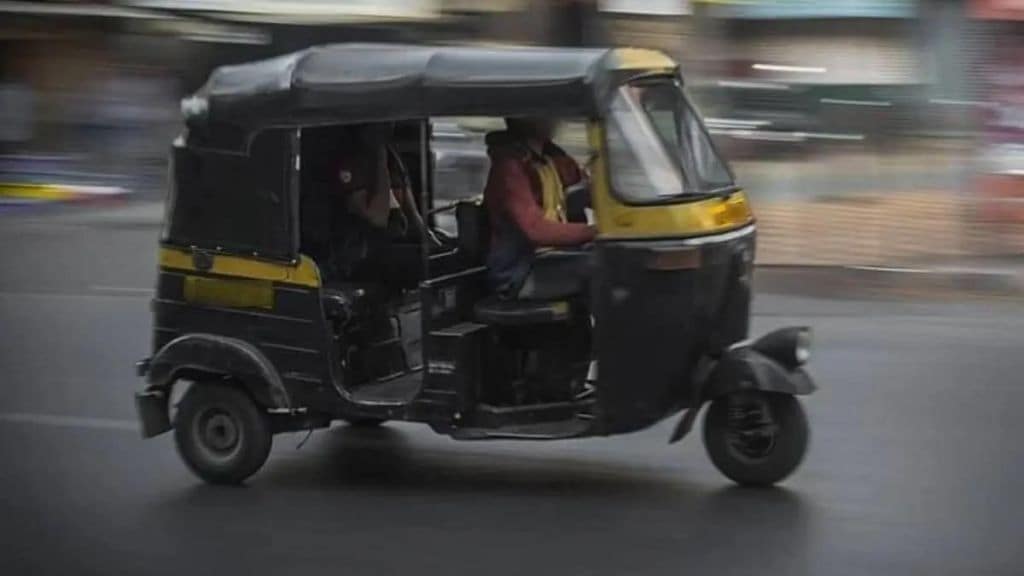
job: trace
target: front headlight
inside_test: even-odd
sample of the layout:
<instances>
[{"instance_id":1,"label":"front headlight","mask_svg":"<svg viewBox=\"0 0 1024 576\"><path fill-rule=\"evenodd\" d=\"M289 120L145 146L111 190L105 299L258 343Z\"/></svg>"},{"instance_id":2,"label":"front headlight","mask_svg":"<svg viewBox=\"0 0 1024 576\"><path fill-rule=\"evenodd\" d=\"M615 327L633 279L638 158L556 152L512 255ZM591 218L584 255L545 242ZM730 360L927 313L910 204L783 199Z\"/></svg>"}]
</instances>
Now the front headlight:
<instances>
[{"instance_id":1,"label":"front headlight","mask_svg":"<svg viewBox=\"0 0 1024 576\"><path fill-rule=\"evenodd\" d=\"M796 368L804 364L810 359L812 339L812 333L810 327L787 327L768 333L751 344L751 348L765 355L790 368Z\"/></svg>"},{"instance_id":2,"label":"front headlight","mask_svg":"<svg viewBox=\"0 0 1024 576\"><path fill-rule=\"evenodd\" d=\"M812 343L813 341L811 328L805 328L798 332L794 350L795 360L801 365L809 361L811 354Z\"/></svg>"}]
</instances>

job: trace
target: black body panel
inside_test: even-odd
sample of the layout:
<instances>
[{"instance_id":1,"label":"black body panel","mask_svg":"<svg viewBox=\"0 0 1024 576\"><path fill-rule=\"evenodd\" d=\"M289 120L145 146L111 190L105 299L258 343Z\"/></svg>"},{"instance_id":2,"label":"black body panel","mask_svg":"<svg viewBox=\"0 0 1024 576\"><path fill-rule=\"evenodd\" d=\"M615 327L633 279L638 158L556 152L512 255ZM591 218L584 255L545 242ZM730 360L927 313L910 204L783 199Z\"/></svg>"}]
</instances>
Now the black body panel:
<instances>
[{"instance_id":1,"label":"black body panel","mask_svg":"<svg viewBox=\"0 0 1024 576\"><path fill-rule=\"evenodd\" d=\"M176 145L172 152L173 185L169 196L164 241L182 247L199 246L209 250L291 262L296 257L292 226L292 205L290 199L291 157L292 133L285 130L266 130L254 137L245 155Z\"/></svg>"},{"instance_id":2,"label":"black body panel","mask_svg":"<svg viewBox=\"0 0 1024 576\"><path fill-rule=\"evenodd\" d=\"M694 240L625 241L605 241L596 245L597 269L593 284L593 301L595 320L595 347L599 364L599 397L604 433L619 433L643 428L690 404L692 397L693 371L703 357L719 353L730 344L744 339L748 333L750 293L749 278L754 247L753 227L742 231ZM659 255L674 252L694 251L678 266L660 266Z\"/></svg>"}]
</instances>

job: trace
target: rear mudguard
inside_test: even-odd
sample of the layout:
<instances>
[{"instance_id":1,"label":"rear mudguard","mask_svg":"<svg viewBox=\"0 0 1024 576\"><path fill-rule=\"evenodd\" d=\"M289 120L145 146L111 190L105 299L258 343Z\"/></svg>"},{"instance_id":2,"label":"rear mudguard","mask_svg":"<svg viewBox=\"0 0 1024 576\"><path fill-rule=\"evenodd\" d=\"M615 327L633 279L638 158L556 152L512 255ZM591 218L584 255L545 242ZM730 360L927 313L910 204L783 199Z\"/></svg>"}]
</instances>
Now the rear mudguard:
<instances>
[{"instance_id":1,"label":"rear mudguard","mask_svg":"<svg viewBox=\"0 0 1024 576\"><path fill-rule=\"evenodd\" d=\"M260 351L247 342L233 338L209 334L188 334L175 339L168 343L151 358L140 365L148 384L145 391L135 396L144 436L153 436L169 430L171 426L167 412L170 388L177 379L202 374L233 378L242 384L259 405L272 409L292 410L292 402L276 369Z\"/></svg>"},{"instance_id":2,"label":"rear mudguard","mask_svg":"<svg viewBox=\"0 0 1024 576\"><path fill-rule=\"evenodd\" d=\"M669 443L678 442L690 431L703 403L728 394L748 390L756 390L794 395L805 395L816 391L816 386L808 374L800 367L790 369L779 360L749 346L739 346L727 350L719 359L712 361L709 367L704 370L705 377L697 381L694 386L695 396L689 408L674 430L670 438Z\"/></svg>"}]
</instances>

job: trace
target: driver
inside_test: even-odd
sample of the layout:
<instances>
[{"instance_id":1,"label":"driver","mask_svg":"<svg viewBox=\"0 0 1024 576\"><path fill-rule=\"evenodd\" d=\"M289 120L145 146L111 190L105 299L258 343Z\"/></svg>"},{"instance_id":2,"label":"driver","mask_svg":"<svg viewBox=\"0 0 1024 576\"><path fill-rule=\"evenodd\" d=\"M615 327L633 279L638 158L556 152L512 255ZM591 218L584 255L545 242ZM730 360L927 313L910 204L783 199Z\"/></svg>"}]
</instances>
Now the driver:
<instances>
[{"instance_id":1,"label":"driver","mask_svg":"<svg viewBox=\"0 0 1024 576\"><path fill-rule=\"evenodd\" d=\"M492 231L487 267L490 286L501 298L546 300L563 298L584 293L590 277L589 251L579 249L595 238L596 230L590 224L568 221L566 189L584 183L584 174L577 162L551 141L556 125L554 121L546 118L507 118L505 131L492 133L487 136L488 153L492 162L484 196Z\"/></svg>"}]
</instances>

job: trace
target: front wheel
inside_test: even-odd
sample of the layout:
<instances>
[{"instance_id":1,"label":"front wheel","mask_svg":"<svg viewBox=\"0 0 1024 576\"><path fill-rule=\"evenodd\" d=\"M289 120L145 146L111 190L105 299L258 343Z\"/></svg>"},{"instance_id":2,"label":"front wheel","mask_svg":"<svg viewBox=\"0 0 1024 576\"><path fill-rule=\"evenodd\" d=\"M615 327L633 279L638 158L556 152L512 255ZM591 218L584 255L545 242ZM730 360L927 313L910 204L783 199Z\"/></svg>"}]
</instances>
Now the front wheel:
<instances>
[{"instance_id":1,"label":"front wheel","mask_svg":"<svg viewBox=\"0 0 1024 576\"><path fill-rule=\"evenodd\" d=\"M272 430L266 413L242 390L218 383L196 383L188 391L179 403L175 420L175 438L178 450L184 461L195 474L207 482L215 484L239 484L259 470L268 458L272 442Z\"/></svg>"},{"instance_id":2,"label":"front wheel","mask_svg":"<svg viewBox=\"0 0 1024 576\"><path fill-rule=\"evenodd\" d=\"M804 410L796 398L788 394L760 392L740 392L713 400L704 419L704 441L709 457L719 471L738 484L753 486L768 486L785 479L800 465L809 444L809 428Z\"/></svg>"}]
</instances>

